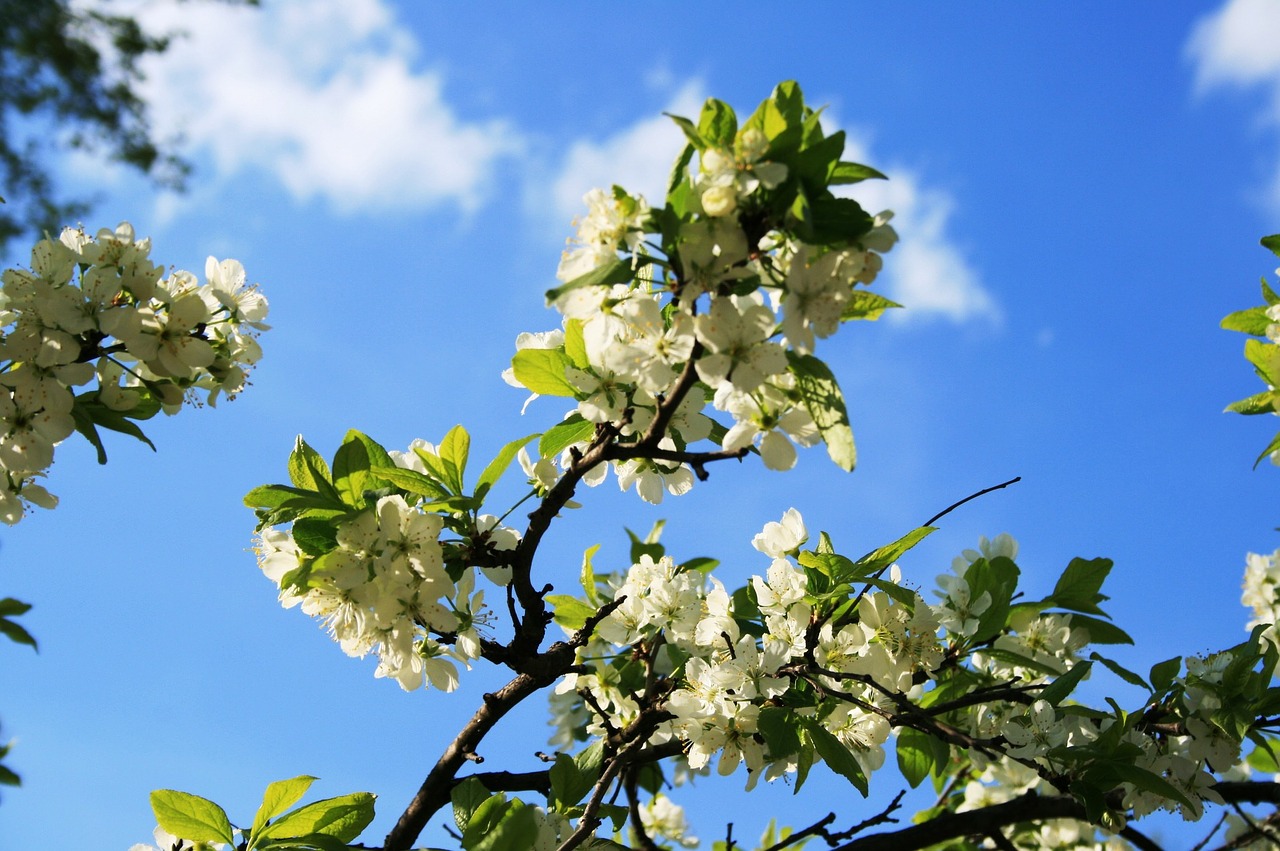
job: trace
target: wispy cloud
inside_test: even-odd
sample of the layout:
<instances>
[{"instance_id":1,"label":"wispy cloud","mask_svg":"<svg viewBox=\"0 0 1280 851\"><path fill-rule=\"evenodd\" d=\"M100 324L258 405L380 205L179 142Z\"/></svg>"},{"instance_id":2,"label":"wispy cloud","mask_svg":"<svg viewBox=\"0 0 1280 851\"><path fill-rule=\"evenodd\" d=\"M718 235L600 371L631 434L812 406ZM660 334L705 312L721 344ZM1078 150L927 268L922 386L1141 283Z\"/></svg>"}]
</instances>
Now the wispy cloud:
<instances>
[{"instance_id":1,"label":"wispy cloud","mask_svg":"<svg viewBox=\"0 0 1280 851\"><path fill-rule=\"evenodd\" d=\"M892 224L901 239L885 259L885 267L878 288L907 308L902 311L891 311L887 316L897 323L942 318L956 323L975 322L997 325L1002 322L1002 311L948 228L957 203L951 194L941 189L925 185L918 173L906 167L887 164L863 142L852 137L846 144L844 159L873 165L889 176L889 181L866 181L848 188L845 194L855 198L873 215L887 209L894 212Z\"/></svg>"},{"instance_id":2,"label":"wispy cloud","mask_svg":"<svg viewBox=\"0 0 1280 851\"><path fill-rule=\"evenodd\" d=\"M1269 90L1270 100L1259 117L1264 123L1280 128L1280 17L1274 0L1230 0L1222 8L1198 22L1188 39L1186 52L1195 64L1197 91L1203 92L1222 87L1247 88L1259 86ZM1280 207L1280 147L1274 152L1275 172L1268 199L1273 206Z\"/></svg>"},{"instance_id":3,"label":"wispy cloud","mask_svg":"<svg viewBox=\"0 0 1280 851\"><path fill-rule=\"evenodd\" d=\"M551 206L564 229L572 218L585 211L582 201L583 195L592 188L619 185L634 193L641 193L654 204L659 204L665 195L666 183L675 157L686 143L683 134L671 119L663 114L644 118L603 139L580 139L570 145L550 184L549 191ZM662 111L696 119L706 96L701 81L694 80L680 85Z\"/></svg>"},{"instance_id":4,"label":"wispy cloud","mask_svg":"<svg viewBox=\"0 0 1280 851\"><path fill-rule=\"evenodd\" d=\"M940 318L959 323L975 321L998 325L1002 313L964 253L947 229L956 204L950 193L926 185L918 174L907 168L886 168L865 143L851 137L846 146L845 158L875 164L892 177L889 181L868 181L850 188L848 193L874 214L887 208L894 211L893 225L902 238L887 259L879 288L910 309L890 312L896 322ZM549 204L535 204L540 211L551 208L560 227L567 232L567 222L583 212L582 195L592 187L607 187L616 183L657 203L662 199L673 158L685 142L682 133L666 116L645 117L603 139L579 140L572 143L544 193L549 196ZM668 112L696 119L705 96L702 81L694 80L680 85L664 110Z\"/></svg>"},{"instance_id":5,"label":"wispy cloud","mask_svg":"<svg viewBox=\"0 0 1280 851\"><path fill-rule=\"evenodd\" d=\"M141 16L153 30L185 34L147 68L146 94L162 132L181 132L195 151L207 155L218 179L231 179L253 171L273 176L298 200L322 199L338 211L400 211L449 204L469 211L485 197L498 159L521 148L518 134L503 120L469 121L446 100L442 74L419 68L417 45L383 0L311 0L265 4L258 10L219 4L153 4Z\"/></svg>"}]
</instances>

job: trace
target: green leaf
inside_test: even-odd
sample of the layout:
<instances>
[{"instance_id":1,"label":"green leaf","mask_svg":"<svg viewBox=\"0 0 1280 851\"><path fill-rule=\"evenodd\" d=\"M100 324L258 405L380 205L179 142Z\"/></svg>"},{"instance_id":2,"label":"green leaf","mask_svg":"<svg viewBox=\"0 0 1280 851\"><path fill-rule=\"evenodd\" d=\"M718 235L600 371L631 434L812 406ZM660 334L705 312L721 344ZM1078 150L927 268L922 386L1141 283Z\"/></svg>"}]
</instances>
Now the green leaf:
<instances>
[{"instance_id":1,"label":"green leaf","mask_svg":"<svg viewBox=\"0 0 1280 851\"><path fill-rule=\"evenodd\" d=\"M770 100L777 108L779 112L789 126L799 125L804 120L805 108L803 94L799 85L794 80L789 80L778 83L771 94Z\"/></svg>"},{"instance_id":2,"label":"green leaf","mask_svg":"<svg viewBox=\"0 0 1280 851\"><path fill-rule=\"evenodd\" d=\"M1074 557L1058 580L1053 593L1047 600L1062 608L1092 614L1103 614L1096 604L1109 598L1098 592L1114 564L1111 560L1103 558L1088 560Z\"/></svg>"},{"instance_id":3,"label":"green leaf","mask_svg":"<svg viewBox=\"0 0 1280 851\"><path fill-rule=\"evenodd\" d=\"M796 387L808 411L825 442L831 459L843 470L852 471L856 464L856 452L844 400L834 376L825 363L811 355L802 355L787 351L791 372L796 378Z\"/></svg>"},{"instance_id":4,"label":"green leaf","mask_svg":"<svg viewBox=\"0 0 1280 851\"><path fill-rule=\"evenodd\" d=\"M804 718L803 725L818 754L832 770L848 779L865 798L868 793L867 779L861 767L847 747L818 721Z\"/></svg>"},{"instance_id":5,"label":"green leaf","mask_svg":"<svg viewBox=\"0 0 1280 851\"><path fill-rule=\"evenodd\" d=\"M432 478L416 471L405 468L395 467L378 469L378 476L395 486L409 493L427 497L434 500L447 498L450 494L441 484Z\"/></svg>"},{"instance_id":6,"label":"green leaf","mask_svg":"<svg viewBox=\"0 0 1280 851\"><path fill-rule=\"evenodd\" d=\"M593 557L600 548L600 544L595 544L587 549L584 553L580 576L580 581L589 602L593 605L600 606L603 602L596 584L596 580L593 567Z\"/></svg>"},{"instance_id":7,"label":"green leaf","mask_svg":"<svg viewBox=\"0 0 1280 851\"><path fill-rule=\"evenodd\" d=\"M1015 563L1005 557L995 557L989 561L982 558L975 560L966 570L964 577L970 588L971 599L978 599L985 591L991 595L991 603L979 616L979 626L971 640L976 644L990 640L1003 631L1009 620L1011 600L1016 589L1020 573ZM1049 669L1050 673L1057 674L1055 670Z\"/></svg>"},{"instance_id":8,"label":"green leaf","mask_svg":"<svg viewBox=\"0 0 1280 851\"><path fill-rule=\"evenodd\" d=\"M1249 766L1258 772L1271 774L1280 773L1280 764L1277 760L1276 749L1280 742L1274 739L1268 740L1260 736L1261 744L1250 752L1246 760Z\"/></svg>"},{"instance_id":9,"label":"green leaf","mask_svg":"<svg viewBox=\"0 0 1280 851\"><path fill-rule=\"evenodd\" d=\"M586 349L583 328L584 322L580 319L570 318L565 321L564 338L564 350L572 365L580 369L586 369L591 365Z\"/></svg>"},{"instance_id":10,"label":"green leaf","mask_svg":"<svg viewBox=\"0 0 1280 851\"><path fill-rule=\"evenodd\" d=\"M317 491L327 495L332 488L325 489L321 485L333 483L330 472L325 460L299 435L296 439L295 447L290 456L288 467L291 481L297 487L304 490Z\"/></svg>"},{"instance_id":11,"label":"green leaf","mask_svg":"<svg viewBox=\"0 0 1280 851\"><path fill-rule=\"evenodd\" d=\"M534 809L518 800L513 800L501 819L496 825L483 835L477 843L468 847L468 851L528 851L531 846L531 838L536 836L538 831L538 822Z\"/></svg>"},{"instance_id":12,"label":"green leaf","mask_svg":"<svg viewBox=\"0 0 1280 851\"><path fill-rule=\"evenodd\" d=\"M1058 677L1039 693L1038 697L1056 707L1069 696L1076 686L1092 667L1092 662L1086 661L1079 661L1068 672Z\"/></svg>"},{"instance_id":13,"label":"green leaf","mask_svg":"<svg viewBox=\"0 0 1280 851\"><path fill-rule=\"evenodd\" d=\"M349 435L340 446L334 455L333 468L334 484L344 503L356 509L364 507L364 494L368 486L369 473L371 464L366 447L361 441Z\"/></svg>"},{"instance_id":14,"label":"green leaf","mask_svg":"<svg viewBox=\"0 0 1280 851\"><path fill-rule=\"evenodd\" d=\"M125 413L113 410L98 400L95 393L76 396L73 403L73 419L79 421L78 411L89 418L95 425L134 437L155 451L156 447L145 435L135 422L128 418ZM100 444L95 445L101 450Z\"/></svg>"},{"instance_id":15,"label":"green leaf","mask_svg":"<svg viewBox=\"0 0 1280 851\"><path fill-rule=\"evenodd\" d=\"M854 199L831 197L813 199L811 206L813 222L812 239L818 245L843 245L855 243L869 232L874 225L874 219Z\"/></svg>"},{"instance_id":16,"label":"green leaf","mask_svg":"<svg viewBox=\"0 0 1280 851\"><path fill-rule=\"evenodd\" d=\"M1238 331L1261 337L1265 337L1269 326L1274 323L1266 316L1266 307L1256 307L1234 312L1221 319L1221 324L1222 329Z\"/></svg>"},{"instance_id":17,"label":"green leaf","mask_svg":"<svg viewBox=\"0 0 1280 851\"><path fill-rule=\"evenodd\" d=\"M665 520L658 520L644 539L640 539L631 529L625 529L630 541L630 547L629 556L633 564L639 563L642 557L646 555L656 562L664 556L666 550L660 542L661 531L665 525Z\"/></svg>"},{"instance_id":18,"label":"green leaf","mask_svg":"<svg viewBox=\"0 0 1280 851\"><path fill-rule=\"evenodd\" d=\"M541 433L534 433L509 442L502 447L498 454L482 471L477 481L476 490L477 495L481 496L489 490L506 471L521 449L535 438L539 437Z\"/></svg>"},{"instance_id":19,"label":"green leaf","mask_svg":"<svg viewBox=\"0 0 1280 851\"><path fill-rule=\"evenodd\" d=\"M1114 661L1095 652L1091 652L1089 658L1102 664L1122 679L1131 684L1152 692L1151 686L1147 682L1134 672L1120 665Z\"/></svg>"},{"instance_id":20,"label":"green leaf","mask_svg":"<svg viewBox=\"0 0 1280 851\"><path fill-rule=\"evenodd\" d=\"M288 838L317 833L327 835L347 843L353 842L375 817L374 804L375 796L366 792L358 792L314 802L287 813L264 830L261 835L268 838Z\"/></svg>"},{"instance_id":21,"label":"green leaf","mask_svg":"<svg viewBox=\"0 0 1280 851\"><path fill-rule=\"evenodd\" d=\"M21 786L21 780L19 775L3 765L0 765L0 785L17 786Z\"/></svg>"},{"instance_id":22,"label":"green leaf","mask_svg":"<svg viewBox=\"0 0 1280 851\"><path fill-rule=\"evenodd\" d=\"M445 436L437 450L446 474L444 482L454 493L460 495L464 493L464 475L469 456L470 436L463 426L455 425Z\"/></svg>"},{"instance_id":23,"label":"green leaf","mask_svg":"<svg viewBox=\"0 0 1280 851\"><path fill-rule=\"evenodd\" d=\"M106 464L108 459L103 442L89 413L80 405L73 404L72 415L75 429L85 437L96 450L98 465Z\"/></svg>"},{"instance_id":24,"label":"green leaf","mask_svg":"<svg viewBox=\"0 0 1280 851\"><path fill-rule=\"evenodd\" d=\"M24 627L6 618L0 617L0 635L3 635L16 643L30 646L34 649L38 649L37 641L34 638Z\"/></svg>"},{"instance_id":25,"label":"green leaf","mask_svg":"<svg viewBox=\"0 0 1280 851\"><path fill-rule=\"evenodd\" d=\"M298 801L306 792L317 778L305 774L290 779L271 782L265 791L263 800L254 818L251 834L255 837L269 820L282 813Z\"/></svg>"},{"instance_id":26,"label":"green leaf","mask_svg":"<svg viewBox=\"0 0 1280 851\"><path fill-rule=\"evenodd\" d=\"M796 184L796 195L787 211L789 224L801 239L808 242L818 243L814 236L814 218L811 203L807 192L802 184Z\"/></svg>"},{"instance_id":27,"label":"green leaf","mask_svg":"<svg viewBox=\"0 0 1280 851\"><path fill-rule=\"evenodd\" d=\"M606 286L630 282L634 276L631 256L610 261L597 267L591 271L545 293L546 302L550 305L567 293L576 289L587 286Z\"/></svg>"},{"instance_id":28,"label":"green leaf","mask_svg":"<svg viewBox=\"0 0 1280 851\"><path fill-rule=\"evenodd\" d=\"M684 134L689 144L696 148L699 152L705 149L707 145L700 135L696 126L687 118L664 112L663 114L675 122Z\"/></svg>"},{"instance_id":29,"label":"green leaf","mask_svg":"<svg viewBox=\"0 0 1280 851\"><path fill-rule=\"evenodd\" d=\"M479 779L473 776L467 778L452 788L451 799L455 824L459 831L466 831L474 813L483 802L489 798L490 793Z\"/></svg>"},{"instance_id":30,"label":"green leaf","mask_svg":"<svg viewBox=\"0 0 1280 851\"><path fill-rule=\"evenodd\" d=\"M180 791L163 789L153 791L150 796L151 805L158 824L165 830L177 837L194 842L220 842L234 844L233 829L224 810L211 800Z\"/></svg>"},{"instance_id":31,"label":"green leaf","mask_svg":"<svg viewBox=\"0 0 1280 851\"><path fill-rule=\"evenodd\" d=\"M800 736L801 722L793 710L787 707L765 706L760 709L757 721L757 727L767 746L770 760L782 759L798 752L802 744Z\"/></svg>"},{"instance_id":32,"label":"green leaf","mask_svg":"<svg viewBox=\"0 0 1280 851\"><path fill-rule=\"evenodd\" d=\"M553 616L556 623L566 629L576 631L583 628L588 618L595 614L597 609L577 598L570 595L548 595L545 599L553 608Z\"/></svg>"},{"instance_id":33,"label":"green leaf","mask_svg":"<svg viewBox=\"0 0 1280 851\"><path fill-rule=\"evenodd\" d=\"M557 810L562 812L578 804L591 790L599 778L600 768L599 763L593 768L584 768L572 757L563 753L557 753L553 766L549 770L551 793L549 801Z\"/></svg>"},{"instance_id":34,"label":"green leaf","mask_svg":"<svg viewBox=\"0 0 1280 851\"><path fill-rule=\"evenodd\" d=\"M855 572L848 575L840 574L833 577L836 582L850 582L872 574L891 565L928 535L936 531L935 527L924 526L916 528L892 543L878 548L861 557L854 565Z\"/></svg>"},{"instance_id":35,"label":"green leaf","mask_svg":"<svg viewBox=\"0 0 1280 851\"><path fill-rule=\"evenodd\" d=\"M875 169L868 166L851 162L837 162L826 181L829 185L852 184L868 179L888 179L887 176Z\"/></svg>"},{"instance_id":36,"label":"green leaf","mask_svg":"<svg viewBox=\"0 0 1280 851\"><path fill-rule=\"evenodd\" d=\"M575 413L546 431L540 439L538 449L541 458L553 458L569 446L578 443L589 442L595 435L595 424L585 420L579 414Z\"/></svg>"},{"instance_id":37,"label":"green leaf","mask_svg":"<svg viewBox=\"0 0 1280 851\"><path fill-rule=\"evenodd\" d=\"M1160 797L1175 801L1191 810L1195 809L1185 795L1161 776L1131 763L1115 762L1108 762L1102 768L1109 773L1116 775L1124 782L1131 784L1138 790L1150 792Z\"/></svg>"},{"instance_id":38,"label":"green leaf","mask_svg":"<svg viewBox=\"0 0 1280 851\"><path fill-rule=\"evenodd\" d=\"M22 615L31 609L31 605L11 597L0 599L0 633L16 643L27 645L38 650L37 642L31 634L23 627L9 619L12 616ZM4 756L1 751L0 756Z\"/></svg>"},{"instance_id":39,"label":"green leaf","mask_svg":"<svg viewBox=\"0 0 1280 851\"><path fill-rule=\"evenodd\" d=\"M708 98L701 111L697 130L702 139L709 145L722 148L732 148L737 132L737 119L733 109L728 104L713 98Z\"/></svg>"},{"instance_id":40,"label":"green leaf","mask_svg":"<svg viewBox=\"0 0 1280 851\"><path fill-rule=\"evenodd\" d=\"M1088 631L1090 644L1134 644L1133 639L1123 630L1109 622L1078 613L1071 613L1070 628L1082 628Z\"/></svg>"},{"instance_id":41,"label":"green leaf","mask_svg":"<svg viewBox=\"0 0 1280 851\"><path fill-rule=\"evenodd\" d=\"M526 348L518 351L512 359L513 370L515 377L524 387L537 394L549 396L576 397L578 390L568 381L565 370L573 366L568 356L561 349L540 349Z\"/></svg>"},{"instance_id":42,"label":"green leaf","mask_svg":"<svg viewBox=\"0 0 1280 851\"><path fill-rule=\"evenodd\" d=\"M1151 668L1148 679L1157 694L1167 691L1180 671L1182 663L1182 657L1178 656L1156 664Z\"/></svg>"},{"instance_id":43,"label":"green leaf","mask_svg":"<svg viewBox=\"0 0 1280 851\"><path fill-rule=\"evenodd\" d=\"M839 131L806 148L792 159L792 173L814 191L820 191L827 182L827 177L835 167L845 147L845 132Z\"/></svg>"},{"instance_id":44,"label":"green leaf","mask_svg":"<svg viewBox=\"0 0 1280 851\"><path fill-rule=\"evenodd\" d=\"M863 290L856 290L851 293L850 299L846 304L841 315L841 321L862 320L877 320L886 309L902 308L903 306L879 294Z\"/></svg>"},{"instance_id":45,"label":"green leaf","mask_svg":"<svg viewBox=\"0 0 1280 851\"><path fill-rule=\"evenodd\" d=\"M903 727L898 731L896 750L899 769L911 787L915 788L931 774L939 774L946 768L950 755L949 746L933 735L908 727Z\"/></svg>"},{"instance_id":46,"label":"green leaf","mask_svg":"<svg viewBox=\"0 0 1280 851\"><path fill-rule=\"evenodd\" d=\"M463 849L473 849L490 833L512 808L514 802L508 801L505 794L497 793L484 800L474 811L467 827L462 836L461 844Z\"/></svg>"},{"instance_id":47,"label":"green leaf","mask_svg":"<svg viewBox=\"0 0 1280 851\"><path fill-rule=\"evenodd\" d=\"M1255 339L1245 340L1244 351L1246 359L1253 364L1260 377L1271 386L1280 386L1280 346Z\"/></svg>"},{"instance_id":48,"label":"green leaf","mask_svg":"<svg viewBox=\"0 0 1280 851\"><path fill-rule=\"evenodd\" d=\"M667 186L667 195L672 196L685 181L687 169L696 150L695 146L690 143L685 146L675 160L669 175Z\"/></svg>"},{"instance_id":49,"label":"green leaf","mask_svg":"<svg viewBox=\"0 0 1280 851\"><path fill-rule=\"evenodd\" d=\"M1254 470L1264 459L1266 459L1274 453L1280 450L1280 432L1278 432L1259 456L1258 456L1253 465Z\"/></svg>"},{"instance_id":50,"label":"green leaf","mask_svg":"<svg viewBox=\"0 0 1280 851\"><path fill-rule=\"evenodd\" d=\"M1280 303L1280 295L1275 292L1267 282L1265 278L1261 278L1261 290L1264 301L1267 306L1273 306Z\"/></svg>"},{"instance_id":51,"label":"green leaf","mask_svg":"<svg viewBox=\"0 0 1280 851\"><path fill-rule=\"evenodd\" d=\"M1223 412L1232 412L1247 415L1270 414L1276 412L1275 405L1278 396L1274 391L1268 390L1232 403L1225 408Z\"/></svg>"},{"instance_id":52,"label":"green leaf","mask_svg":"<svg viewBox=\"0 0 1280 851\"><path fill-rule=\"evenodd\" d=\"M1275 256L1280 256L1280 233L1261 237L1260 244L1269 249Z\"/></svg>"}]
</instances>

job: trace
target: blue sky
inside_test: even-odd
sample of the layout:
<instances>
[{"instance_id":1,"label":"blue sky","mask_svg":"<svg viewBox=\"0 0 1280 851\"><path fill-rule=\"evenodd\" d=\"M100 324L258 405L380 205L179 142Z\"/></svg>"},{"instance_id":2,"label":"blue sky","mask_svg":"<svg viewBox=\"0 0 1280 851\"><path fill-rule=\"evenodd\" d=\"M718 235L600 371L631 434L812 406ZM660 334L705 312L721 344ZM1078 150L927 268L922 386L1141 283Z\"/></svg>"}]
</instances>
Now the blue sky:
<instances>
[{"instance_id":1,"label":"blue sky","mask_svg":"<svg viewBox=\"0 0 1280 851\"><path fill-rule=\"evenodd\" d=\"M859 470L843 475L816 449L789 474L723 467L690 495L652 508L606 483L547 540L547 580L570 587L582 549L602 541L600 564L625 568L624 532L668 517L667 541L678 556L716 555L731 586L766 567L749 538L792 505L854 555L895 538L962 496L1020 474L1024 481L960 509L901 564L907 577L925 586L980 535L1015 534L1029 594L1046 593L1071 556L1114 558L1110 610L1139 643L1115 656L1138 671L1173 654L1207 652L1243 638L1240 580L1246 552L1276 549L1275 469L1249 470L1274 424L1221 414L1225 404L1260 389L1220 317L1257 302L1257 279L1275 265L1257 238L1280 229L1280 11L1267 0L1050 4L804 4L782 16L776 4L562 4L433 4L379 0L266 1L257 12L207 4L147 3L148 21L191 31L149 74L158 127L184 134L197 170L187 195L162 195L118 168L83 155L59 162L62 185L100 198L85 224L93 229L127 219L153 238L156 261L200 271L206 255L239 258L272 302L272 324L253 386L236 402L152 423L157 452L116 439L102 468L85 445L64 444L49 483L63 504L0 533L0 593L36 604L26 620L42 651L0 645L3 735L17 738L9 762L26 781L0 802L0 851L47 846L121 849L150 837L149 790L167 786L210 796L246 822L269 780L306 773L321 777L316 793L378 792L377 843L490 679L475 673L459 695L408 693L372 676L373 660L350 660L299 612L281 610L250 553L252 517L239 500L251 486L280 480L296 433L329 454L352 426L396 449L464 422L479 454L555 422L562 410L544 400L519 417L523 394L500 382L517 333L558 323L541 304L584 190L616 182L656 198L680 137L661 111L693 114L708 95L749 111L781 79L797 79L864 160L892 178L857 195L869 209L894 208L901 239L877 288L909 306L899 318L848 329L821 351L841 379L859 444ZM779 807L798 825L848 801L846 822L863 818L851 791L834 781L809 799L773 789L734 813L737 837L754 837ZM537 704L494 744L486 768L530 769L549 731ZM741 779L699 783L699 799L732 804ZM692 813L699 836L722 837L724 814Z\"/></svg>"}]
</instances>

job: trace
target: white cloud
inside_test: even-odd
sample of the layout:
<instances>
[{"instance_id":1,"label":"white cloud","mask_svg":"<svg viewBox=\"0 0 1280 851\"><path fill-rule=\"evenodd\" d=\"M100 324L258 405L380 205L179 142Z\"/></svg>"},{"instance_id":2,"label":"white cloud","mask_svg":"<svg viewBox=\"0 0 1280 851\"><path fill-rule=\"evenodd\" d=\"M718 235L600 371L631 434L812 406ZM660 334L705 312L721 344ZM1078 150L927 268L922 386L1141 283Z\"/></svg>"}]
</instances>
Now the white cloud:
<instances>
[{"instance_id":1,"label":"white cloud","mask_svg":"<svg viewBox=\"0 0 1280 851\"><path fill-rule=\"evenodd\" d=\"M1280 127L1280 9L1273 0L1230 0L1222 8L1197 23L1188 40L1186 51L1195 64L1197 90L1201 92L1225 86L1243 88L1261 86L1270 90L1270 102L1260 117L1265 123ZM1276 172L1270 191L1272 204L1280 207L1280 151L1276 151Z\"/></svg>"},{"instance_id":2,"label":"white cloud","mask_svg":"<svg viewBox=\"0 0 1280 851\"><path fill-rule=\"evenodd\" d=\"M943 190L924 185L919 175L906 167L887 165L863 142L851 137L847 142L843 159L873 165L890 177L889 181L871 180L840 189L842 193L854 198L873 215L885 209L894 211L893 225L901 239L885 258L884 270L876 287L907 308L887 314L893 321L908 322L930 318L942 318L955 322L980 321L995 325L1001 322L1002 314L996 302L983 285L977 272L948 232L948 223L956 205L952 196Z\"/></svg>"},{"instance_id":3,"label":"white cloud","mask_svg":"<svg viewBox=\"0 0 1280 851\"><path fill-rule=\"evenodd\" d=\"M888 208L896 213L892 223L902 239L887 258L878 289L909 309L889 312L896 322L941 317L955 322L980 321L999 324L1002 313L961 250L952 240L947 227L956 203L947 192L925 186L919 176L906 168L882 168L892 179L888 181L867 181L848 189L872 214ZM556 226L564 233L570 220L583 212L582 196L587 190L616 183L659 204L674 157L684 143L683 134L667 116L644 118L603 140L579 140L571 145L549 187L550 204L534 203L537 210L553 209ZM671 99L664 111L696 119L705 96L701 81L686 82ZM871 164L880 162L863 142L850 138L843 158ZM825 126L840 126L824 120Z\"/></svg>"},{"instance_id":4,"label":"white cloud","mask_svg":"<svg viewBox=\"0 0 1280 851\"><path fill-rule=\"evenodd\" d=\"M383 0L288 0L254 9L218 4L149 4L139 11L144 24L155 31L182 31L167 53L147 66L146 94L161 133L180 131L194 150L208 154L219 179L231 179L249 169L271 173L298 200L322 199L340 211L419 209L447 203L472 210L484 196L498 158L520 149L519 137L502 121L471 122L460 117L444 97L442 75L416 67L417 47Z\"/></svg>"},{"instance_id":5,"label":"white cloud","mask_svg":"<svg viewBox=\"0 0 1280 851\"><path fill-rule=\"evenodd\" d=\"M674 159L684 144L683 134L667 115L657 115L639 121L603 140L579 140L570 145L563 162L550 185L550 200L557 227L564 230L571 219L585 212L582 196L592 188L619 185L634 193L641 193L654 204L659 204L665 196L666 184ZM705 98L700 81L685 83L673 96L663 111L696 119Z\"/></svg>"}]
</instances>

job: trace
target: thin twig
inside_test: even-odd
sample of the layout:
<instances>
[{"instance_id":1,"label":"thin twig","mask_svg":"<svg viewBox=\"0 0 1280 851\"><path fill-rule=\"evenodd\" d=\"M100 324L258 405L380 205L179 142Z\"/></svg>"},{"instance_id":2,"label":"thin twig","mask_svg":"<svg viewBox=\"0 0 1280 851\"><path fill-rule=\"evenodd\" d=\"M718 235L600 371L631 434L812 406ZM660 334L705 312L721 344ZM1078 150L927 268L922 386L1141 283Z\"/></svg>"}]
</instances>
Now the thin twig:
<instances>
[{"instance_id":1,"label":"thin twig","mask_svg":"<svg viewBox=\"0 0 1280 851\"><path fill-rule=\"evenodd\" d=\"M939 519L966 503L993 491L1004 488L1021 480L1020 475L1010 480L1000 484L986 488L968 496L958 501L932 517L923 524L925 526L931 526Z\"/></svg>"}]
</instances>

